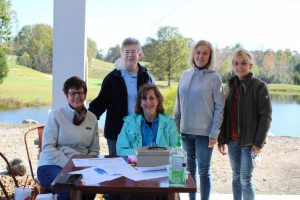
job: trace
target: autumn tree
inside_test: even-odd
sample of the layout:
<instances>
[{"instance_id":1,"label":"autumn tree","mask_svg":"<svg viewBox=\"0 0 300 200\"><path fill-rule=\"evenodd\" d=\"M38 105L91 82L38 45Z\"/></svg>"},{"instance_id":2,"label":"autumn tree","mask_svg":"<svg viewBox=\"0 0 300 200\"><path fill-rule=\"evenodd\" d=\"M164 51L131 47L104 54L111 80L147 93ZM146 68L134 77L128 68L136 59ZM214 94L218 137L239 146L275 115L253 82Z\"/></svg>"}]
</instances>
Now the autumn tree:
<instances>
[{"instance_id":1,"label":"autumn tree","mask_svg":"<svg viewBox=\"0 0 300 200\"><path fill-rule=\"evenodd\" d=\"M13 11L11 9L11 5L10 1L6 0L0 0L0 44L2 44L8 41L10 41L9 40L11 36L11 23L12 15Z\"/></svg>"},{"instance_id":2,"label":"autumn tree","mask_svg":"<svg viewBox=\"0 0 300 200\"><path fill-rule=\"evenodd\" d=\"M179 32L178 28L169 26L159 28L157 34L157 38L152 38L150 37L146 39L146 42L143 49L146 59L149 63L148 65L151 72L158 80L163 80L168 79L168 85L169 87L172 79L178 79L181 72L188 67L189 45L189 39L182 36Z\"/></svg>"},{"instance_id":3,"label":"autumn tree","mask_svg":"<svg viewBox=\"0 0 300 200\"><path fill-rule=\"evenodd\" d=\"M287 50L278 50L276 53L276 64L278 69L282 72L287 73L291 73L293 69L292 60L292 53L290 49L285 49Z\"/></svg>"},{"instance_id":4,"label":"autumn tree","mask_svg":"<svg viewBox=\"0 0 300 200\"><path fill-rule=\"evenodd\" d=\"M271 71L275 69L276 67L275 59L275 55L274 51L269 49L270 50L267 50L264 54L262 63L265 70L267 71Z\"/></svg>"},{"instance_id":5,"label":"autumn tree","mask_svg":"<svg viewBox=\"0 0 300 200\"><path fill-rule=\"evenodd\" d=\"M294 84L300 85L300 62L295 66L294 71L293 78Z\"/></svg>"},{"instance_id":6,"label":"autumn tree","mask_svg":"<svg viewBox=\"0 0 300 200\"><path fill-rule=\"evenodd\" d=\"M96 42L91 39L92 38L87 38L87 54L89 66L91 65L93 57L94 58L96 58L98 52L97 47L97 46Z\"/></svg>"},{"instance_id":7,"label":"autumn tree","mask_svg":"<svg viewBox=\"0 0 300 200\"><path fill-rule=\"evenodd\" d=\"M121 48L120 45L116 45L110 48L109 49L106 55L105 60L106 61L111 62L115 62L119 57L120 59L120 52Z\"/></svg>"},{"instance_id":8,"label":"autumn tree","mask_svg":"<svg viewBox=\"0 0 300 200\"><path fill-rule=\"evenodd\" d=\"M35 69L42 72L48 73L52 73L52 50L53 32L52 27L46 24L37 24L30 26L25 26L22 28L14 39L13 45L14 49L13 51L17 56L17 62L22 65Z\"/></svg>"},{"instance_id":9,"label":"autumn tree","mask_svg":"<svg viewBox=\"0 0 300 200\"><path fill-rule=\"evenodd\" d=\"M216 48L215 51L215 69L220 75L222 79L222 82L226 82L232 75L232 60L234 49L228 46L224 47L226 48L220 49Z\"/></svg>"},{"instance_id":10,"label":"autumn tree","mask_svg":"<svg viewBox=\"0 0 300 200\"><path fill-rule=\"evenodd\" d=\"M263 65L264 52L259 50L254 50L256 51L252 51L252 53L254 57L255 62L258 66L262 67Z\"/></svg>"},{"instance_id":11,"label":"autumn tree","mask_svg":"<svg viewBox=\"0 0 300 200\"><path fill-rule=\"evenodd\" d=\"M6 54L3 48L0 45L0 84L2 83L4 78L7 76L8 70L7 61Z\"/></svg>"},{"instance_id":12,"label":"autumn tree","mask_svg":"<svg viewBox=\"0 0 300 200\"><path fill-rule=\"evenodd\" d=\"M100 60L104 60L104 50L102 49L100 49L97 51L96 58Z\"/></svg>"}]
</instances>

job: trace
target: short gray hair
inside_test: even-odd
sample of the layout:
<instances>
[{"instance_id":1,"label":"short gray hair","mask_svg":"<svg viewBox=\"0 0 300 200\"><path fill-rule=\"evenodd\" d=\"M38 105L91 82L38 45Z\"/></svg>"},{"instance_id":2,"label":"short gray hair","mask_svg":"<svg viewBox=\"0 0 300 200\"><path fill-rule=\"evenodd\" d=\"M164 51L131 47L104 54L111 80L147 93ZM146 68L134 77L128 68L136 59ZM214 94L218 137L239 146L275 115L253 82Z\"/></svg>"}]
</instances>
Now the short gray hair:
<instances>
[{"instance_id":1,"label":"short gray hair","mask_svg":"<svg viewBox=\"0 0 300 200\"><path fill-rule=\"evenodd\" d=\"M137 48L139 55L139 60L143 60L142 59L144 56L142 46L140 42L140 41L137 40L137 39L130 37L128 38L127 38L122 42L122 46L121 51L124 51L122 50L126 47L124 46L132 45L136 45L138 49Z\"/></svg>"},{"instance_id":2,"label":"short gray hair","mask_svg":"<svg viewBox=\"0 0 300 200\"><path fill-rule=\"evenodd\" d=\"M130 37L129 37L125 39L124 40L122 43L121 51L122 50L126 47L124 46L133 45L137 45L139 53L142 53L142 48L140 43L137 39Z\"/></svg>"}]
</instances>

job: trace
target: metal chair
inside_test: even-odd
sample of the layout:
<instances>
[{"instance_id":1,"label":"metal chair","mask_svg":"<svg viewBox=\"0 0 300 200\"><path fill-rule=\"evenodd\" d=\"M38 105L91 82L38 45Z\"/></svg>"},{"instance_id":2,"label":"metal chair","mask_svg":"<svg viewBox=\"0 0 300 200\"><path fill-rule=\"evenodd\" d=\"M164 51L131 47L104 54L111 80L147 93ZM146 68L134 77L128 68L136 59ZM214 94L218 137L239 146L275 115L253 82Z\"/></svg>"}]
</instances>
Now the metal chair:
<instances>
[{"instance_id":1,"label":"metal chair","mask_svg":"<svg viewBox=\"0 0 300 200\"><path fill-rule=\"evenodd\" d=\"M6 157L5 157L3 153L0 152L0 156L4 159L7 165L9 170L10 170L11 174L12 177L15 184L16 189L18 186L19 188L19 185L17 179L16 180L13 170L12 172L12 168L9 162ZM6 199L10 200L11 199L6 189L5 188L5 187L1 181L0 179L0 186L3 191L4 195L5 195Z\"/></svg>"}]
</instances>

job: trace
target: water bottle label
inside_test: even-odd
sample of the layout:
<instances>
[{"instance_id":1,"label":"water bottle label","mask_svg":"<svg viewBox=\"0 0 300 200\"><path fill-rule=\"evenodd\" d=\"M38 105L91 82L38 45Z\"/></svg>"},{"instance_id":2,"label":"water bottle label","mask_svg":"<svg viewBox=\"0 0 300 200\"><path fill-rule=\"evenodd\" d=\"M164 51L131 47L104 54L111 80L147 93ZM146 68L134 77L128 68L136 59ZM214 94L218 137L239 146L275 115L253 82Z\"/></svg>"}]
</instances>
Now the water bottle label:
<instances>
[{"instance_id":1,"label":"water bottle label","mask_svg":"<svg viewBox=\"0 0 300 200\"><path fill-rule=\"evenodd\" d=\"M179 155L173 155L171 158L170 167L170 171L169 178L170 186L182 187L185 185L186 179L186 169L185 171L186 165L185 156Z\"/></svg>"},{"instance_id":2,"label":"water bottle label","mask_svg":"<svg viewBox=\"0 0 300 200\"><path fill-rule=\"evenodd\" d=\"M172 169L175 170L184 170L185 166L184 157L180 156L181 157L173 156L172 161Z\"/></svg>"},{"instance_id":3,"label":"water bottle label","mask_svg":"<svg viewBox=\"0 0 300 200\"><path fill-rule=\"evenodd\" d=\"M180 186L178 187L182 186L183 187L185 185L186 181L186 175L184 170L180 171L177 171L171 170L169 177L170 186Z\"/></svg>"}]
</instances>

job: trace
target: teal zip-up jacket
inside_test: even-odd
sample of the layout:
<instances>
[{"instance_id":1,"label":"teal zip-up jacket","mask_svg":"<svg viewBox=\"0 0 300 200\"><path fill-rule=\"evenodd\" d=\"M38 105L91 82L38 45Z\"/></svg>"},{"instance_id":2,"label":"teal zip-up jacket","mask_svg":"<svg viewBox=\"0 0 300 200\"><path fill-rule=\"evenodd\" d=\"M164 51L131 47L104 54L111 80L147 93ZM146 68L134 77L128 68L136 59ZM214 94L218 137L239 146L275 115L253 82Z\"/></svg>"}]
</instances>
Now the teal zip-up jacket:
<instances>
[{"instance_id":1,"label":"teal zip-up jacket","mask_svg":"<svg viewBox=\"0 0 300 200\"><path fill-rule=\"evenodd\" d=\"M142 147L142 135L141 131L142 115L129 115L124 118L124 123L121 131L118 137L116 146L117 150L117 154L120 156L134 155L135 153L134 151L135 147ZM168 116L163 114L159 114L159 121L158 130L157 134L156 141L157 146L166 147L170 146L175 147L179 136L176 125L172 118Z\"/></svg>"}]
</instances>

